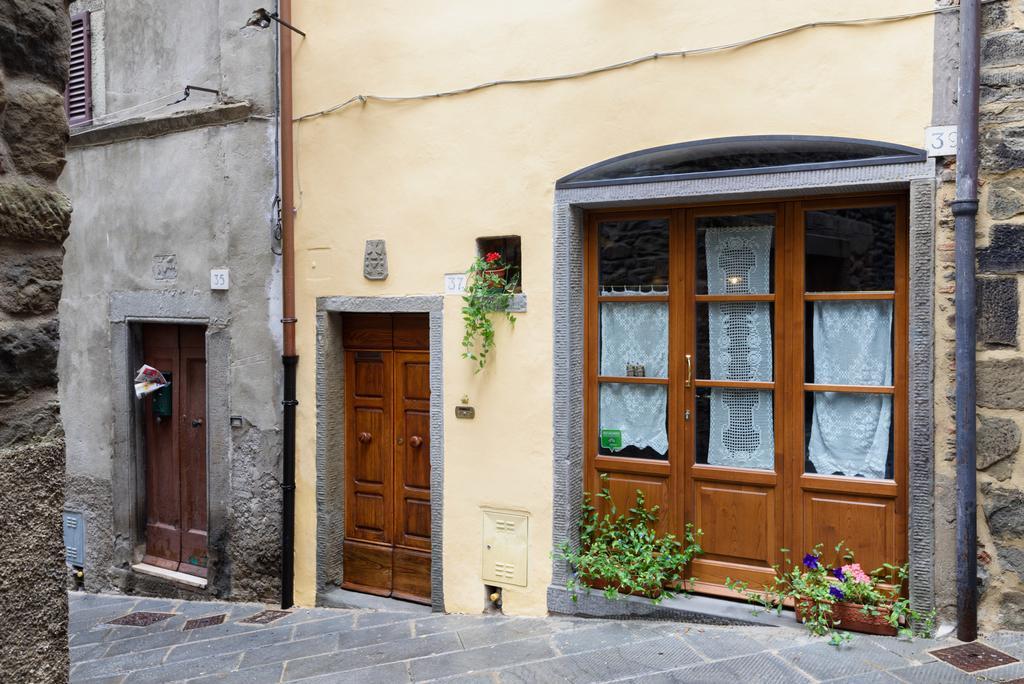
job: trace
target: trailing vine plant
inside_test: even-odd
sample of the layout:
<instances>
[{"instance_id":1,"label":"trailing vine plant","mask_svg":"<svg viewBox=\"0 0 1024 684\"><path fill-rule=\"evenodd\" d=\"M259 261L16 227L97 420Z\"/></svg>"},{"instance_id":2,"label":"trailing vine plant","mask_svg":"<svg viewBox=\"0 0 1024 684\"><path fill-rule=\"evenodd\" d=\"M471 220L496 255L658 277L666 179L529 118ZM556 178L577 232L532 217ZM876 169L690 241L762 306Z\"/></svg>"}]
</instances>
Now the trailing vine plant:
<instances>
[{"instance_id":1,"label":"trailing vine plant","mask_svg":"<svg viewBox=\"0 0 1024 684\"><path fill-rule=\"evenodd\" d=\"M490 252L483 256L477 256L468 271L462 311L465 329L462 345L464 349L463 358L471 360L476 365L474 373L484 369L489 353L493 350L495 332L492 316L498 313L503 314L510 324L514 325L516 318L508 309L518 281L517 276L508 277L509 267L498 252Z\"/></svg>"},{"instance_id":2,"label":"trailing vine plant","mask_svg":"<svg viewBox=\"0 0 1024 684\"><path fill-rule=\"evenodd\" d=\"M648 597L656 604L675 595L677 585L683 592L692 591L695 578L683 579L685 566L702 551L699 540L703 532L687 523L682 543L674 534L660 534L655 530L659 507L648 508L642 490L636 490L636 504L626 512L619 515L606 485L607 475L602 475L602 489L595 497L604 503L609 512L601 516L589 492L585 494L581 507L580 538L578 548L565 541L558 547L554 556L568 562L573 570L566 586L575 603L581 590L586 594L594 587L601 588L606 599L617 599L624 595L634 594Z\"/></svg>"}]
</instances>

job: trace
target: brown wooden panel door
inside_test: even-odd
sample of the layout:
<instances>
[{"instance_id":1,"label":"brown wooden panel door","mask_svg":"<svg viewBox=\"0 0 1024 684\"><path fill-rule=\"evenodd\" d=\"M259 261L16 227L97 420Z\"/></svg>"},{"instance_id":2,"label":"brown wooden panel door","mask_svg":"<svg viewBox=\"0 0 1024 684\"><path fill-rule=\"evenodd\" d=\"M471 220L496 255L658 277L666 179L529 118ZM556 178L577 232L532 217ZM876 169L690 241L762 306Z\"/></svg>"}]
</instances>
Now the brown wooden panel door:
<instances>
[{"instance_id":1,"label":"brown wooden panel door","mask_svg":"<svg viewBox=\"0 0 1024 684\"><path fill-rule=\"evenodd\" d=\"M145 426L146 532L145 562L171 570L177 570L181 560L181 509L179 447L180 431L174 417L160 417L153 414L154 394L149 394L142 402ZM178 414L177 407L180 356L177 325L144 325L142 332L145 362L170 377L172 397L172 413Z\"/></svg>"},{"instance_id":2,"label":"brown wooden panel door","mask_svg":"<svg viewBox=\"0 0 1024 684\"><path fill-rule=\"evenodd\" d=\"M171 383L171 416L157 416L154 410L154 395L147 396L142 403L145 427L146 516L146 545L144 561L168 569L206 577L208 558L206 448L206 389L205 328L201 326L158 324L145 324L142 329L144 361L165 374Z\"/></svg>"},{"instance_id":3,"label":"brown wooden panel door","mask_svg":"<svg viewBox=\"0 0 1024 684\"><path fill-rule=\"evenodd\" d=\"M344 544L344 586L361 591L430 603L431 520L430 509L430 382L429 359L428 346L428 324L426 315L377 314L373 315L345 315L343 320L346 378L346 528Z\"/></svg>"}]
</instances>

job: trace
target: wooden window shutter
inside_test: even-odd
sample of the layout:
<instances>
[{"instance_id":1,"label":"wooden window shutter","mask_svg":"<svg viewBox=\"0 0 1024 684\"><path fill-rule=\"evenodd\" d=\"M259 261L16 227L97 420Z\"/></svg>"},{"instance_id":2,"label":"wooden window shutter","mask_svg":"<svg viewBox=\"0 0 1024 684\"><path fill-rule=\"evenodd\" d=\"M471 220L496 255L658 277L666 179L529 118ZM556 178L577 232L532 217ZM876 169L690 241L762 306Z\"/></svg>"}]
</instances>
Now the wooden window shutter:
<instances>
[{"instance_id":1,"label":"wooden window shutter","mask_svg":"<svg viewBox=\"0 0 1024 684\"><path fill-rule=\"evenodd\" d=\"M69 77L65 97L65 107L70 125L87 123L92 120L90 25L88 12L83 12L71 16L71 39Z\"/></svg>"}]
</instances>

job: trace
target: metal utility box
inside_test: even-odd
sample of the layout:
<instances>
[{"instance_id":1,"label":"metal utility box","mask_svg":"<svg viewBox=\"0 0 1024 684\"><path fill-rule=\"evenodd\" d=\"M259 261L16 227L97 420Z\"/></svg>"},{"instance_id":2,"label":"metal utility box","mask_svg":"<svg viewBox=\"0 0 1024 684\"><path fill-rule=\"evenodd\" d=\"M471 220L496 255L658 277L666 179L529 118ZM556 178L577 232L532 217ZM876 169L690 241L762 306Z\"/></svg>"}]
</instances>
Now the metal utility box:
<instances>
[{"instance_id":1,"label":"metal utility box","mask_svg":"<svg viewBox=\"0 0 1024 684\"><path fill-rule=\"evenodd\" d=\"M494 509L483 509L483 547L482 578L486 583L500 586L509 585L526 587L528 574L528 515L524 513Z\"/></svg>"},{"instance_id":2,"label":"metal utility box","mask_svg":"<svg viewBox=\"0 0 1024 684\"><path fill-rule=\"evenodd\" d=\"M171 382L171 373L162 373L168 382L167 385L157 390L153 393L152 404L153 415L160 418L169 417L173 414L172 394L173 388Z\"/></svg>"},{"instance_id":3,"label":"metal utility box","mask_svg":"<svg viewBox=\"0 0 1024 684\"><path fill-rule=\"evenodd\" d=\"M63 525L63 533L66 562L70 565L80 568L84 567L85 551L85 527L83 514L78 512L64 511L62 515Z\"/></svg>"}]
</instances>

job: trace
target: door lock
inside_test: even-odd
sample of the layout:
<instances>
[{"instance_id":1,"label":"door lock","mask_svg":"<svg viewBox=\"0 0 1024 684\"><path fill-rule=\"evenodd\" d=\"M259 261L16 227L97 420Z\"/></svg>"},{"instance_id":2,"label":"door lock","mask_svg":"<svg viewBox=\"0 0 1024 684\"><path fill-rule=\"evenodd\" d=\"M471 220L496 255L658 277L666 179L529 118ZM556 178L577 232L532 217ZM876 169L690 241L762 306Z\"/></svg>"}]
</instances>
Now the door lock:
<instances>
[{"instance_id":1,"label":"door lock","mask_svg":"<svg viewBox=\"0 0 1024 684\"><path fill-rule=\"evenodd\" d=\"M404 443L404 438L400 437L398 437L397 440L397 444L399 445L403 445Z\"/></svg>"},{"instance_id":2,"label":"door lock","mask_svg":"<svg viewBox=\"0 0 1024 684\"><path fill-rule=\"evenodd\" d=\"M687 410L684 410L684 420L689 420L691 415L691 411L689 409L685 409Z\"/></svg>"}]
</instances>

